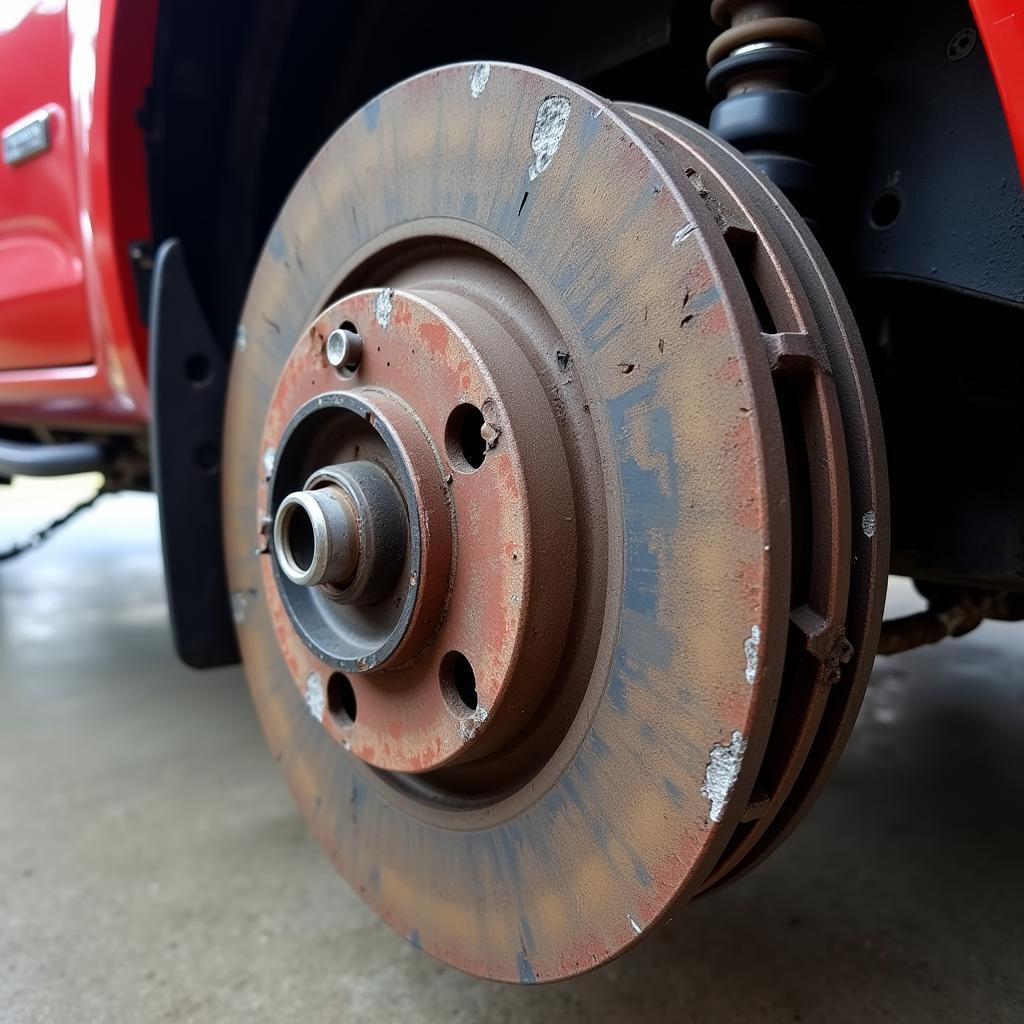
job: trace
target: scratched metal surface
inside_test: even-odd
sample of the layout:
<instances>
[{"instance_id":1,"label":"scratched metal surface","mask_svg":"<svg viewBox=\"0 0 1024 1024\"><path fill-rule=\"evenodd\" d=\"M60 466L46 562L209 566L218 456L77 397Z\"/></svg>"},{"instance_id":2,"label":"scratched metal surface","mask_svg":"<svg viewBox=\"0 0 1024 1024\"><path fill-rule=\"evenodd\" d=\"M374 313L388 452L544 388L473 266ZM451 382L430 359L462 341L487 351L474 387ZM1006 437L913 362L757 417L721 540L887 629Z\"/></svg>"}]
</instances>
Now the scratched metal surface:
<instances>
[{"instance_id":1,"label":"scratched metal surface","mask_svg":"<svg viewBox=\"0 0 1024 1024\"><path fill-rule=\"evenodd\" d=\"M753 310L711 215L684 183L674 181L622 115L579 88L523 69L492 64L485 85L472 65L441 69L389 91L346 124L316 158L284 208L255 274L243 319L247 347L236 354L227 414L225 500L231 589L254 596L238 629L253 693L270 745L314 833L364 899L414 944L473 973L522 982L565 976L591 968L627 947L702 883L738 822L752 787L777 691L785 634L788 533L785 470L768 368ZM520 792L457 824L413 809L313 722L273 640L252 533L260 467L259 438L275 381L296 340L378 235L425 220L473 223L501 250L515 250L518 274L543 295L576 365L582 367L609 490L609 588L591 686L555 755Z\"/></svg>"},{"instance_id":2,"label":"scratched metal surface","mask_svg":"<svg viewBox=\"0 0 1024 1024\"><path fill-rule=\"evenodd\" d=\"M777 712L776 734L784 735L775 775L769 784L762 772L765 797L757 818L716 867L706 887L719 885L756 865L790 833L821 790L853 727L874 658L888 570L889 520L888 480L881 420L867 359L852 312L817 240L776 188L732 147L706 130L673 114L646 106L622 105L679 154L725 231L748 231L746 259L775 336L766 336L775 375L790 386L778 390L779 401L798 407L802 439L808 453L808 480L802 485L812 509L793 543L812 552L804 568L806 583L793 579L793 610L795 658L787 655L786 677L808 691L801 708L795 701ZM794 504L800 501L799 485L791 480ZM786 732L804 735L794 742Z\"/></svg>"}]
</instances>

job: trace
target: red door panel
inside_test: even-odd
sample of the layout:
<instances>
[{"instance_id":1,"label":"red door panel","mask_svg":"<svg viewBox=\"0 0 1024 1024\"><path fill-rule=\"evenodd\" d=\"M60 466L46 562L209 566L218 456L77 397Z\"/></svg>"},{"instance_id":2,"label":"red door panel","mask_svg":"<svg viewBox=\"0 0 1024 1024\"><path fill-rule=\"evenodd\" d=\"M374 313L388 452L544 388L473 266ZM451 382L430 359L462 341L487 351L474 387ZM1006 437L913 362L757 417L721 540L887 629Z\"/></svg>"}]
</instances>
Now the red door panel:
<instances>
[{"instance_id":1,"label":"red door panel","mask_svg":"<svg viewBox=\"0 0 1024 1024\"><path fill-rule=\"evenodd\" d=\"M68 39L64 0L0 0L0 131L36 114L47 121L49 147L19 159L17 136L0 166L0 370L83 364L93 361L90 317L81 257L72 140L69 124Z\"/></svg>"}]
</instances>

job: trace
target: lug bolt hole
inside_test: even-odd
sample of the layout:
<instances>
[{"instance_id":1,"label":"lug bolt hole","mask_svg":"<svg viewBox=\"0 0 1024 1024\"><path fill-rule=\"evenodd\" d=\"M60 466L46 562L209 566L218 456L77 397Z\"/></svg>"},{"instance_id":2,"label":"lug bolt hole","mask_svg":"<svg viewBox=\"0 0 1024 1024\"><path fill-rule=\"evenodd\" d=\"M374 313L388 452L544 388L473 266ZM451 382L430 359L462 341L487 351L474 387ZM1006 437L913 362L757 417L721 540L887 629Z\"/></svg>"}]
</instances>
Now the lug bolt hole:
<instances>
[{"instance_id":1,"label":"lug bolt hole","mask_svg":"<svg viewBox=\"0 0 1024 1024\"><path fill-rule=\"evenodd\" d=\"M449 651L442 660L439 671L442 694L450 710L459 717L464 717L477 709L478 701L474 671L468 659L459 651Z\"/></svg>"},{"instance_id":2,"label":"lug bolt hole","mask_svg":"<svg viewBox=\"0 0 1024 1024\"><path fill-rule=\"evenodd\" d=\"M445 434L446 447L452 468L464 473L474 472L482 466L486 452L486 444L481 433L484 423L484 418L480 409L470 403L463 403L456 407L448 417Z\"/></svg>"},{"instance_id":3,"label":"lug bolt hole","mask_svg":"<svg viewBox=\"0 0 1024 1024\"><path fill-rule=\"evenodd\" d=\"M355 691L349 679L343 673L335 673L330 676L327 685L327 700L329 712L339 727L344 728L350 727L355 723L357 715L357 703Z\"/></svg>"}]
</instances>

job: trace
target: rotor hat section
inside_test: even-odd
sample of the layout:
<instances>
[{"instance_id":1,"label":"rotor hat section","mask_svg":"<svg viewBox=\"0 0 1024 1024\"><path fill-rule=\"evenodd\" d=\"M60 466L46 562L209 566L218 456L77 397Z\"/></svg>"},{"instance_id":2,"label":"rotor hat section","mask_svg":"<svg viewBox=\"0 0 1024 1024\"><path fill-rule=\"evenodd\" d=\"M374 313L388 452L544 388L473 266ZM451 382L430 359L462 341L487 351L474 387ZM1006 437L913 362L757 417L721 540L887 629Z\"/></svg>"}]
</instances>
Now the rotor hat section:
<instances>
[{"instance_id":1,"label":"rotor hat section","mask_svg":"<svg viewBox=\"0 0 1024 1024\"><path fill-rule=\"evenodd\" d=\"M274 521L274 556L265 569L273 578L272 606L284 610L274 621L296 685L303 693L310 679L343 670L360 712L339 728L336 716L322 715L322 727L368 763L389 771L424 772L502 746L528 722L528 711L542 699L564 636L573 583L573 521L563 454L549 442L556 432L543 388L499 323L462 297L438 291L414 295L390 289L356 293L327 308L296 344L270 407L262 443L277 452L266 498ZM336 374L338 323L359 323L363 352L357 367L341 381ZM565 514L554 519L529 510L531 497L542 492L563 503ZM530 554L537 549L561 552L536 564ZM524 423L518 407L531 411Z\"/></svg>"}]
</instances>

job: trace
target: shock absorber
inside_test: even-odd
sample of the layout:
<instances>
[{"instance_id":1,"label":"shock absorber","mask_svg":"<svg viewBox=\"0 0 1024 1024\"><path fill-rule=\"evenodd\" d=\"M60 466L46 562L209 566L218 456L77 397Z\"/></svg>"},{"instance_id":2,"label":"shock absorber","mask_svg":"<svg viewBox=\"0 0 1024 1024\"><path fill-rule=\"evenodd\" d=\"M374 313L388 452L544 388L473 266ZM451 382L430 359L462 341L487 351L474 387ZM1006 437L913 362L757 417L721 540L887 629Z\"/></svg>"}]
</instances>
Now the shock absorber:
<instances>
[{"instance_id":1,"label":"shock absorber","mask_svg":"<svg viewBox=\"0 0 1024 1024\"><path fill-rule=\"evenodd\" d=\"M706 86L715 102L709 128L741 151L776 183L806 218L813 221L816 213L816 168L811 155L815 135L810 91L820 82L823 70L822 52L824 40L819 26L801 14L794 0L711 0L711 17L724 30L712 41L707 54L709 69Z\"/></svg>"}]
</instances>

